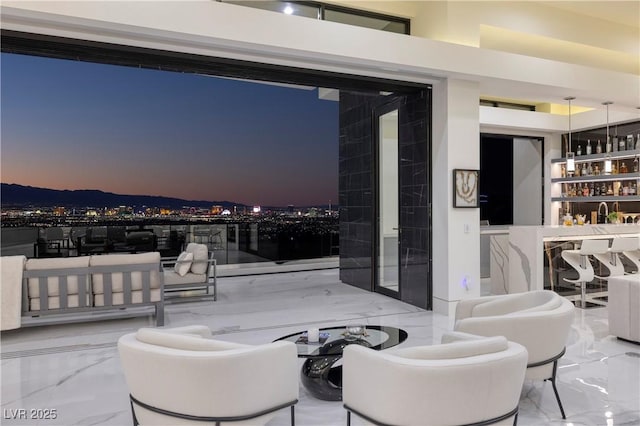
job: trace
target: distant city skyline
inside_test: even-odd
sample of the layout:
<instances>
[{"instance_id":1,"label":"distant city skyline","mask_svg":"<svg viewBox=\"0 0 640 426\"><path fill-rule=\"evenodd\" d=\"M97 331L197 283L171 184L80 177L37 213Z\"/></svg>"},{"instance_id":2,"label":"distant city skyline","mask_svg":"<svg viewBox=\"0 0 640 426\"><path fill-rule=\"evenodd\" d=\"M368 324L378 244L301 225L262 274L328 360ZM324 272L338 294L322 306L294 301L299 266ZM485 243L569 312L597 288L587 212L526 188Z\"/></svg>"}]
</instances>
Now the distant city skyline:
<instances>
[{"instance_id":1,"label":"distant city skyline","mask_svg":"<svg viewBox=\"0 0 640 426\"><path fill-rule=\"evenodd\" d=\"M189 200L230 200L249 205L313 205L337 203L338 181L338 103L318 99L316 90L304 90L204 76L3 53L1 57L2 111L1 182L55 189L93 189L122 194L174 197Z\"/></svg>"}]
</instances>

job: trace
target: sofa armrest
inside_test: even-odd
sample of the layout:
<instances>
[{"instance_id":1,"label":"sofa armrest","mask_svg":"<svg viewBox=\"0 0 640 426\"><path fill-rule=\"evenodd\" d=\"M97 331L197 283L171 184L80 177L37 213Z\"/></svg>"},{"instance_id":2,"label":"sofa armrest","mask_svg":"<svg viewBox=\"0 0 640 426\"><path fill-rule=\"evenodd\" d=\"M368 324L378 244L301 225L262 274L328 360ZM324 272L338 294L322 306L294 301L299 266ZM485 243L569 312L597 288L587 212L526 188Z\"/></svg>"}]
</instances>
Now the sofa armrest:
<instances>
[{"instance_id":1,"label":"sofa armrest","mask_svg":"<svg viewBox=\"0 0 640 426\"><path fill-rule=\"evenodd\" d=\"M186 335L193 335L205 338L211 338L212 336L211 330L207 326L203 325L187 325L189 326L175 327L167 329L161 328L154 329L159 332L163 332L170 333Z\"/></svg>"},{"instance_id":2,"label":"sofa armrest","mask_svg":"<svg viewBox=\"0 0 640 426\"><path fill-rule=\"evenodd\" d=\"M388 352L389 354L398 357L417 360L435 360L465 358L489 354L506 350L508 346L507 340L504 336L484 337L469 335L473 338L462 337L465 339L445 344L428 346L421 346L405 348Z\"/></svg>"},{"instance_id":3,"label":"sofa armrest","mask_svg":"<svg viewBox=\"0 0 640 426\"><path fill-rule=\"evenodd\" d=\"M477 335L463 332L455 331L452 331L444 333L441 339L442 344L448 343L452 343L461 341L465 341L482 339L484 337Z\"/></svg>"},{"instance_id":4,"label":"sofa armrest","mask_svg":"<svg viewBox=\"0 0 640 426\"><path fill-rule=\"evenodd\" d=\"M473 310L477 305L486 303L491 301L498 300L506 296L503 295L498 295L496 296L485 296L477 298L465 299L459 301L456 306L455 319L457 320L465 318L471 317Z\"/></svg>"}]
</instances>

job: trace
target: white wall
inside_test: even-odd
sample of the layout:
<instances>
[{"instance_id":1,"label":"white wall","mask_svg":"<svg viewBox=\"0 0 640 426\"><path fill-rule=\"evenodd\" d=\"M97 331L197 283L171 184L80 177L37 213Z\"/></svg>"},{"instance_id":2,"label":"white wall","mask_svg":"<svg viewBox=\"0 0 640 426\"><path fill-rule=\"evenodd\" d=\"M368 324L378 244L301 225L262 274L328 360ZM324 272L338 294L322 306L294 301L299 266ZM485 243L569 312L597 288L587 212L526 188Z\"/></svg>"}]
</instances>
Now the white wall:
<instances>
[{"instance_id":1,"label":"white wall","mask_svg":"<svg viewBox=\"0 0 640 426\"><path fill-rule=\"evenodd\" d=\"M479 107L478 103L479 89L477 82L450 79L433 85L432 175L433 179L433 308L435 312L453 315L457 300L480 296L480 259L479 208L453 208L453 169L479 169Z\"/></svg>"}]
</instances>

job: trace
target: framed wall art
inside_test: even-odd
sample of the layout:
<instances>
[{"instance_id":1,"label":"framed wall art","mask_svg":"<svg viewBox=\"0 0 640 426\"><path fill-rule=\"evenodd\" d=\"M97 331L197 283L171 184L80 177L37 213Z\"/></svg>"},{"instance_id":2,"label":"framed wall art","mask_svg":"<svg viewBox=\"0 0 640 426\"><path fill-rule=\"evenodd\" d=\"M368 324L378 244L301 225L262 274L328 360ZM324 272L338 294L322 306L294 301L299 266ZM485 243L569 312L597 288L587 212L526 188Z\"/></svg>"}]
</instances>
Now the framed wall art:
<instances>
[{"instance_id":1,"label":"framed wall art","mask_svg":"<svg viewBox=\"0 0 640 426\"><path fill-rule=\"evenodd\" d=\"M479 170L461 169L453 169L453 207L458 208L479 208Z\"/></svg>"}]
</instances>

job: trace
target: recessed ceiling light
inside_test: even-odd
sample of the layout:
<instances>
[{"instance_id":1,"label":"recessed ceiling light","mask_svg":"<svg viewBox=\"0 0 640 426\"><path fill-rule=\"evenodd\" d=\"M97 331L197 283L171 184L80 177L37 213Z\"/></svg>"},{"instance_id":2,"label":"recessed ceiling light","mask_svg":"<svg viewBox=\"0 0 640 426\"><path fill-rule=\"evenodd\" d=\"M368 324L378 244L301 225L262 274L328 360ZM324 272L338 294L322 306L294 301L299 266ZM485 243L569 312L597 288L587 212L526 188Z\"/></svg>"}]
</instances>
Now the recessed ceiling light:
<instances>
[{"instance_id":1,"label":"recessed ceiling light","mask_svg":"<svg viewBox=\"0 0 640 426\"><path fill-rule=\"evenodd\" d=\"M293 13L293 8L289 5L287 5L283 11L285 14L290 15Z\"/></svg>"}]
</instances>

